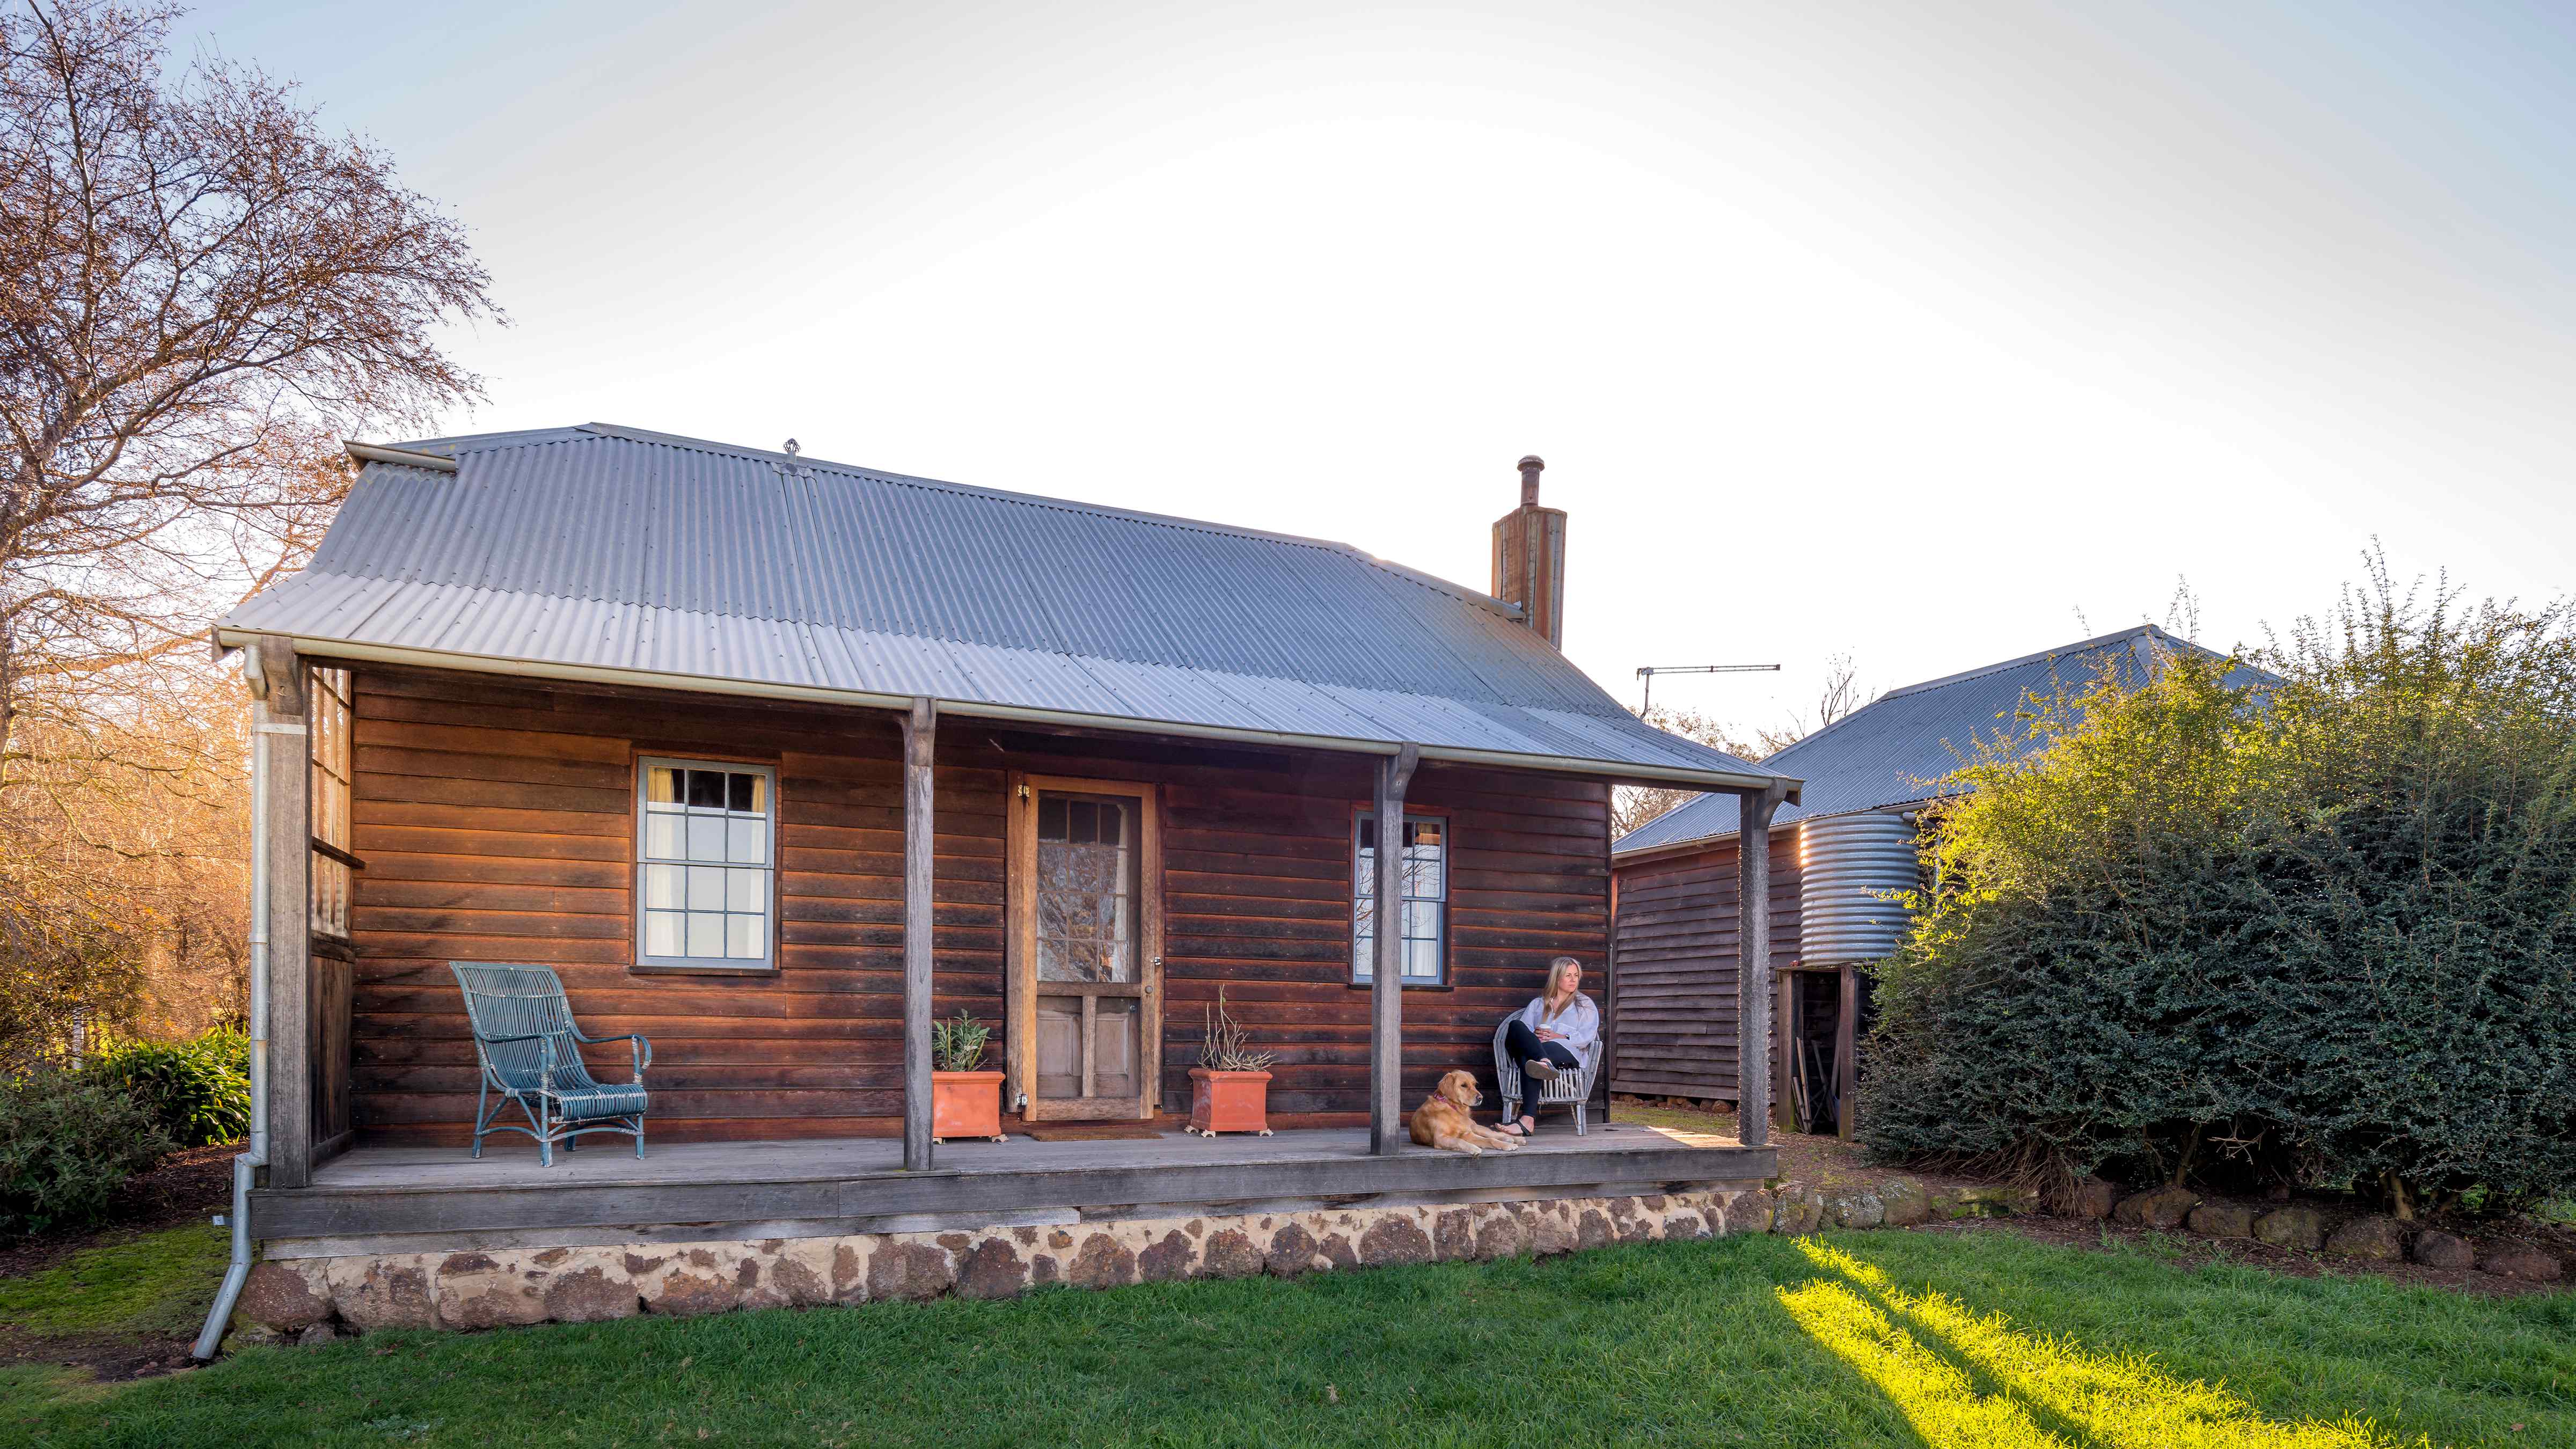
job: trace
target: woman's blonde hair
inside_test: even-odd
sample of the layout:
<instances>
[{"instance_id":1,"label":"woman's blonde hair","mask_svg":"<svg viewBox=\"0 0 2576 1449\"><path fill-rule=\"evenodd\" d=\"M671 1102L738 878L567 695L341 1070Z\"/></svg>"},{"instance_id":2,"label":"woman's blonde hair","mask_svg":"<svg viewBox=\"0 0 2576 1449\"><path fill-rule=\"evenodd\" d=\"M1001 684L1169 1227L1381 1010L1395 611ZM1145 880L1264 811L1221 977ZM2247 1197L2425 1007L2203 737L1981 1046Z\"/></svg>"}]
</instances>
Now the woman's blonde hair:
<instances>
[{"instance_id":1,"label":"woman's blonde hair","mask_svg":"<svg viewBox=\"0 0 2576 1449\"><path fill-rule=\"evenodd\" d=\"M1569 955L1560 955L1550 962L1543 995L1551 999L1557 994L1559 983L1566 968L1572 966L1579 972L1584 968L1579 958Z\"/></svg>"}]
</instances>

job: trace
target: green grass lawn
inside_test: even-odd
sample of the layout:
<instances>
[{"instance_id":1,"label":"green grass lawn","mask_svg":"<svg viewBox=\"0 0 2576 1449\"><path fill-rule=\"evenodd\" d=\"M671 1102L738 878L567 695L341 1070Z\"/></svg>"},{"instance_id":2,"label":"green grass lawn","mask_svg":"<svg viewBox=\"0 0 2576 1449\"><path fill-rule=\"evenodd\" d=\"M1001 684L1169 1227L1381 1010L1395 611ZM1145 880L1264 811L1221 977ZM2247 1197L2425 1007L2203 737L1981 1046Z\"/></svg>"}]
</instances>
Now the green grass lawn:
<instances>
[{"instance_id":1,"label":"green grass lawn","mask_svg":"<svg viewBox=\"0 0 2576 1449\"><path fill-rule=\"evenodd\" d=\"M2301 1279L2233 1265L2184 1268L2148 1248L2099 1252L2041 1245L2002 1229L1964 1233L1885 1232L1632 1246L1561 1258L1083 1292L1050 1290L1005 1303L946 1302L441 1335L384 1335L313 1350L251 1348L198 1372L107 1388L27 1371L0 1377L0 1441L52 1445L937 1444L1648 1444L2114 1446L2453 1444L2576 1446L2576 1294L2490 1299L2363 1279Z\"/></svg>"}]
</instances>

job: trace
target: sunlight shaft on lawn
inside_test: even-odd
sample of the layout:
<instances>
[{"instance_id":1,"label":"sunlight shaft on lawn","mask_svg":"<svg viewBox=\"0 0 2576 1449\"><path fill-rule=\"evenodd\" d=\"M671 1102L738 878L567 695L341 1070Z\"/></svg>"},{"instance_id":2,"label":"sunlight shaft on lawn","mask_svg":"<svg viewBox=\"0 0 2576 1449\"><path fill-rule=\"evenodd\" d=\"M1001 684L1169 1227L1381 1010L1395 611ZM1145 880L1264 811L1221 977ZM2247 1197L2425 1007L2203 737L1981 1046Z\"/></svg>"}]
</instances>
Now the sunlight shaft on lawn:
<instances>
[{"instance_id":1,"label":"sunlight shaft on lawn","mask_svg":"<svg viewBox=\"0 0 2576 1449\"><path fill-rule=\"evenodd\" d=\"M2041 1424L2043 1418L2108 1449L2391 1449L2398 1444L2364 1421L2279 1423L2262 1418L2252 1406L2217 1386L2168 1376L2142 1356L2091 1353L2068 1341L2016 1332L2001 1315L1979 1317L1937 1291L1913 1295L1896 1289L1881 1270L1847 1253L1807 1238L1798 1245L1811 1262L1848 1282L1815 1281L1778 1294L1799 1325L1891 1398L1933 1449L2053 1449L2069 1441ZM1969 1370L2002 1385L2001 1393L1980 1394Z\"/></svg>"}]
</instances>

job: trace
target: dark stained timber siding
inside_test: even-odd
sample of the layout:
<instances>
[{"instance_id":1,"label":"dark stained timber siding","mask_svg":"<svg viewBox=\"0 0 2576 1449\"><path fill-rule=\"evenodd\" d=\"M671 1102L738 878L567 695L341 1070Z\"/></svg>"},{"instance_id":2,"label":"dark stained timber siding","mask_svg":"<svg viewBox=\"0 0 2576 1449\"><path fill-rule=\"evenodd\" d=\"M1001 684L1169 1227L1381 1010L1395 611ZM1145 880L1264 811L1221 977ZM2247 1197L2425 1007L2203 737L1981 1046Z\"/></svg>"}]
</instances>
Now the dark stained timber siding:
<instances>
[{"instance_id":1,"label":"dark stained timber siding","mask_svg":"<svg viewBox=\"0 0 2576 1449\"><path fill-rule=\"evenodd\" d=\"M1611 1083L1615 1092L1733 1102L1738 1094L1738 849L1731 839L1705 851L1617 868L1620 905L1616 930L1619 977L1618 1055ZM1799 947L1799 880L1795 830L1771 834L1772 963L1776 968L1796 961Z\"/></svg>"},{"instance_id":2,"label":"dark stained timber siding","mask_svg":"<svg viewBox=\"0 0 2576 1449\"><path fill-rule=\"evenodd\" d=\"M476 1070L449 959L512 960L555 965L586 1031L647 1034L654 1046L650 1138L736 1138L893 1133L901 1122L901 824L899 747L892 714L359 666L356 678L355 850L365 861L354 908L354 1114L369 1136L462 1141L475 1106ZM1166 926L1163 1107L1185 1112L1205 1014L1220 985L1260 1049L1276 1052L1270 1109L1292 1125L1365 1120L1369 995L1348 985L1351 818L1370 793L1370 767L1357 757L1024 732L957 717L942 721L937 748L936 1012L1003 1020L1004 780L1008 769L1161 785ZM1456 843L1450 897L1451 989L1406 992L1405 1096L1415 1099L1447 1068L1468 1066L1490 1085L1493 1025L1535 992L1551 955L1580 956L1599 994L1607 899L1605 787L1514 772L1428 766L1416 777L1411 805L1450 814ZM780 963L774 975L688 975L635 972L630 908L633 762L641 754L773 763L779 773ZM627 1079L622 1045L591 1057L602 1080Z\"/></svg>"}]
</instances>

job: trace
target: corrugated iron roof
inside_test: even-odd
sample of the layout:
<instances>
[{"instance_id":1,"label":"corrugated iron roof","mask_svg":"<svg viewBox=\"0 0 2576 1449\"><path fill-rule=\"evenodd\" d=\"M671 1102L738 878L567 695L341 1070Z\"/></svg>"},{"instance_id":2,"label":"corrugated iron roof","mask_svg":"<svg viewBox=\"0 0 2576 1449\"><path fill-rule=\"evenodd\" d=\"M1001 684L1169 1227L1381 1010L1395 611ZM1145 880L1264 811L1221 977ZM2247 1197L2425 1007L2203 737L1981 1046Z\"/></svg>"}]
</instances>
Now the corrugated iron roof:
<instances>
[{"instance_id":1,"label":"corrugated iron roof","mask_svg":"<svg viewBox=\"0 0 2576 1449\"><path fill-rule=\"evenodd\" d=\"M455 460L456 470L370 460L310 567L239 606L216 627L227 643L249 633L289 633L313 650L513 673L544 673L810 696L932 697L970 712L1024 711L1131 729L1160 724L1386 749L1398 743L1531 764L1759 785L1776 773L1643 725L1494 599L1336 543L962 485L594 423L589 426L404 442L402 451Z\"/></svg>"},{"instance_id":2,"label":"corrugated iron roof","mask_svg":"<svg viewBox=\"0 0 2576 1449\"><path fill-rule=\"evenodd\" d=\"M2125 688L2151 679L2164 650L2186 649L2214 657L2213 652L2150 625L2141 626L1892 691L1765 759L1762 764L1804 779L1801 803L1781 807L1774 815L1774 828L1800 819L1882 809L1938 798L1967 788L1948 777L1992 743L2016 750L2029 744L2032 721L2023 708L2035 695L2052 699L2062 686L2078 692L2112 670ZM1627 854L1732 837L1739 829L1737 801L1731 794L1709 794L1688 801L1614 842L1614 854ZM2239 677L2269 679L2260 671L2240 667Z\"/></svg>"}]
</instances>

